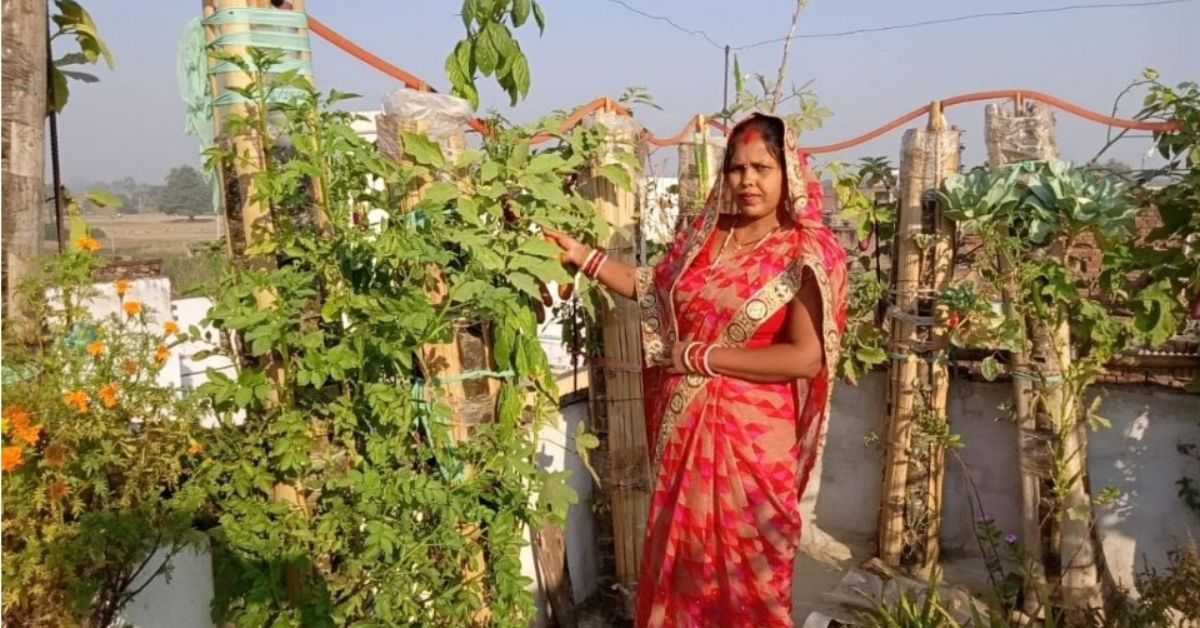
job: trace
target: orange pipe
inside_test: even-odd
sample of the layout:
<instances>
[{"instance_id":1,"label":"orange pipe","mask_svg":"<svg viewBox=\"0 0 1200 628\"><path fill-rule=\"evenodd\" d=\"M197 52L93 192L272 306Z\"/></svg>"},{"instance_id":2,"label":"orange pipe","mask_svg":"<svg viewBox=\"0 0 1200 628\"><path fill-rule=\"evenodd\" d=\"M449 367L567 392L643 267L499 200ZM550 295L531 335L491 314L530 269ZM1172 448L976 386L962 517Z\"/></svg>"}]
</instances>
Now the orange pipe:
<instances>
[{"instance_id":1,"label":"orange pipe","mask_svg":"<svg viewBox=\"0 0 1200 628\"><path fill-rule=\"evenodd\" d=\"M1032 99L1093 122L1116 128L1166 133L1179 131L1182 126L1176 122L1151 122L1110 117L1073 104L1050 95L1031 90L995 90L964 94L940 100L943 110L955 105L988 100L1011 99ZM406 72L364 49L331 29L316 18L308 16L309 30L364 63L400 81L410 88L425 91L436 91L423 80ZM839 143L803 148L810 155L836 152L864 144L927 114L930 110L927 105L913 110L869 132ZM632 112L607 98L599 98L576 110L560 128L560 134L567 132L579 124L590 114L604 109L629 117ZM691 134L697 131L697 115L675 136L661 138L647 132L644 137L651 146L662 147L676 145L688 141ZM490 130L482 120L476 118L467 122L471 128L483 135L490 135ZM554 135L542 134L531 139L532 144L541 144L554 139ZM729 130L725 125L710 119L707 124L728 135Z\"/></svg>"},{"instance_id":2,"label":"orange pipe","mask_svg":"<svg viewBox=\"0 0 1200 628\"><path fill-rule=\"evenodd\" d=\"M1149 131L1163 133L1174 132L1180 130L1180 124L1176 122L1152 122L1115 118L1098 113L1041 92L1030 90L995 90L969 93L940 100L943 111L951 106L979 101L1022 98L1035 100L1093 122L1123 129ZM816 154L837 152L869 142L891 131L928 113L930 106L922 106L884 125L857 137L839 143L803 148L807 153Z\"/></svg>"}]
</instances>

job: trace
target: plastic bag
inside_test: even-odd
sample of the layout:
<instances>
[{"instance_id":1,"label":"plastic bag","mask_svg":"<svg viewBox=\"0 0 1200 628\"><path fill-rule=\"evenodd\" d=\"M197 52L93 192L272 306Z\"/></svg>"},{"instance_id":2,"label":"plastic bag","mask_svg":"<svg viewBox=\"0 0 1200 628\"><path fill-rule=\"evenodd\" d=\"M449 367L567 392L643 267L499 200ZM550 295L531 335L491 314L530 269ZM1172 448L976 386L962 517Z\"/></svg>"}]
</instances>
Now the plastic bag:
<instances>
[{"instance_id":1,"label":"plastic bag","mask_svg":"<svg viewBox=\"0 0 1200 628\"><path fill-rule=\"evenodd\" d=\"M425 92L407 88L398 88L383 98L383 109L386 114L396 116L407 122L419 122L428 136L438 142L455 133L461 133L474 113L468 101L454 96L429 92Z\"/></svg>"}]
</instances>

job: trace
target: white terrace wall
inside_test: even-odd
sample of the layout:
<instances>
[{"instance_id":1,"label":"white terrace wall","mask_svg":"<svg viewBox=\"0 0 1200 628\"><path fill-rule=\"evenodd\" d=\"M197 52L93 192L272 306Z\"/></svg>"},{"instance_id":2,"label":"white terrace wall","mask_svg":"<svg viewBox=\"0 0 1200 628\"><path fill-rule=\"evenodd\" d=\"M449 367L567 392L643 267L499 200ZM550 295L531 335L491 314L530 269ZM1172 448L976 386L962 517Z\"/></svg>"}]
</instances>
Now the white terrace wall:
<instances>
[{"instance_id":1,"label":"white terrace wall","mask_svg":"<svg viewBox=\"0 0 1200 628\"><path fill-rule=\"evenodd\" d=\"M1176 451L1178 443L1200 443L1200 397L1152 387L1118 386L1097 389L1104 399L1100 414L1112 421L1112 428L1089 433L1089 483L1095 494L1107 486L1116 486L1123 494L1114 507L1101 509L1097 529L1108 566L1118 584L1131 587L1135 574L1146 566L1164 566L1167 552L1193 540L1200 542L1200 519L1178 498L1176 481L1188 473L1196 475L1196 464ZM857 387L837 386L822 460L803 503L806 523L805 544L811 554L834 559L871 554L880 497L881 453L877 445L866 444L869 435L882 429L886 380L882 374L870 374ZM956 380L952 382L949 412L952 431L961 435L965 446L947 460L943 533L945 561L958 564L964 574L978 576L981 569L972 526L977 515L970 509L968 476L978 489L985 512L1005 531L1019 532L1020 510L1015 427L998 407L1010 399L1010 385ZM946 570L952 579L958 570Z\"/></svg>"}]
</instances>

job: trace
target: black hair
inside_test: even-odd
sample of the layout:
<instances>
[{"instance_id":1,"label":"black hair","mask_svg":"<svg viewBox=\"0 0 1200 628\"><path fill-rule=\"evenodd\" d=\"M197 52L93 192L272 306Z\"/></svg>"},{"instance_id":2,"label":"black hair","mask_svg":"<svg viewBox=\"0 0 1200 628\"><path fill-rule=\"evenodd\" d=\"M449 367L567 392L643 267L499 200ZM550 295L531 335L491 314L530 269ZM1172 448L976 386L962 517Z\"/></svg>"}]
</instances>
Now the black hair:
<instances>
[{"instance_id":1,"label":"black hair","mask_svg":"<svg viewBox=\"0 0 1200 628\"><path fill-rule=\"evenodd\" d=\"M756 131L763 139L768 151L776 160L781 168L786 167L784 156L784 143L785 129L781 120L773 117L756 114L736 125L729 136L724 157L722 171L728 173L731 167L736 146L740 144L744 136L752 130Z\"/></svg>"}]
</instances>

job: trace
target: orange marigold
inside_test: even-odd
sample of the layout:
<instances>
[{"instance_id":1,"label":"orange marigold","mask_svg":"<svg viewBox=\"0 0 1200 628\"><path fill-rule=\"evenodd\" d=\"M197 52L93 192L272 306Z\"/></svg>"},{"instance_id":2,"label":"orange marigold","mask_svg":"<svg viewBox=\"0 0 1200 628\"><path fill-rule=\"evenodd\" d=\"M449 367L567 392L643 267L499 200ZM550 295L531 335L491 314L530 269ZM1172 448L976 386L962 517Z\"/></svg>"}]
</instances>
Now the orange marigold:
<instances>
[{"instance_id":1,"label":"orange marigold","mask_svg":"<svg viewBox=\"0 0 1200 628\"><path fill-rule=\"evenodd\" d=\"M102 387L99 393L103 404L106 408L112 408L118 405L120 388L114 383L109 383Z\"/></svg>"},{"instance_id":2,"label":"orange marigold","mask_svg":"<svg viewBox=\"0 0 1200 628\"><path fill-rule=\"evenodd\" d=\"M71 491L70 487L65 483L61 481L56 481L49 487L49 496L52 501L59 501L65 498Z\"/></svg>"},{"instance_id":3,"label":"orange marigold","mask_svg":"<svg viewBox=\"0 0 1200 628\"><path fill-rule=\"evenodd\" d=\"M16 431L28 428L30 416L28 412L17 406L12 406L4 411L3 416L9 427Z\"/></svg>"},{"instance_id":4,"label":"orange marigold","mask_svg":"<svg viewBox=\"0 0 1200 628\"><path fill-rule=\"evenodd\" d=\"M20 467L24 464L23 449L19 446L7 446L0 450L0 468L4 471L11 471Z\"/></svg>"},{"instance_id":5,"label":"orange marigold","mask_svg":"<svg viewBox=\"0 0 1200 628\"><path fill-rule=\"evenodd\" d=\"M125 372L130 375L134 375L138 372L139 368L139 364L135 360L131 359L126 359L123 363L122 367Z\"/></svg>"},{"instance_id":6,"label":"orange marigold","mask_svg":"<svg viewBox=\"0 0 1200 628\"><path fill-rule=\"evenodd\" d=\"M180 333L180 328L178 324L174 321L168 321L164 323L163 327L166 334L174 335Z\"/></svg>"},{"instance_id":7,"label":"orange marigold","mask_svg":"<svg viewBox=\"0 0 1200 628\"><path fill-rule=\"evenodd\" d=\"M136 316L144 311L141 303L137 301L129 301L123 304L123 309L127 316L132 317Z\"/></svg>"},{"instance_id":8,"label":"orange marigold","mask_svg":"<svg viewBox=\"0 0 1200 628\"><path fill-rule=\"evenodd\" d=\"M73 408L78 412L83 413L88 412L90 400L86 392L77 390L63 394L63 400L65 404Z\"/></svg>"},{"instance_id":9,"label":"orange marigold","mask_svg":"<svg viewBox=\"0 0 1200 628\"><path fill-rule=\"evenodd\" d=\"M71 451L69 447L58 442L52 442L46 449L44 453L44 458L49 466L55 469L62 469L66 464Z\"/></svg>"},{"instance_id":10,"label":"orange marigold","mask_svg":"<svg viewBox=\"0 0 1200 628\"><path fill-rule=\"evenodd\" d=\"M88 354L93 357L97 357L104 353L106 346L105 342L102 340L98 340L89 344L88 344L86 349Z\"/></svg>"},{"instance_id":11,"label":"orange marigold","mask_svg":"<svg viewBox=\"0 0 1200 628\"><path fill-rule=\"evenodd\" d=\"M189 446L188 451L189 454L194 456L199 454L204 451L203 445L196 441L192 441Z\"/></svg>"},{"instance_id":12,"label":"orange marigold","mask_svg":"<svg viewBox=\"0 0 1200 628\"><path fill-rule=\"evenodd\" d=\"M170 350L164 345L159 345L155 351L154 360L160 365L165 363L170 358Z\"/></svg>"},{"instance_id":13,"label":"orange marigold","mask_svg":"<svg viewBox=\"0 0 1200 628\"><path fill-rule=\"evenodd\" d=\"M116 294L120 297L124 297L128 292L132 285L128 281L122 280L118 280L114 283Z\"/></svg>"},{"instance_id":14,"label":"orange marigold","mask_svg":"<svg viewBox=\"0 0 1200 628\"><path fill-rule=\"evenodd\" d=\"M19 440L31 446L36 446L40 439L43 428L41 425L31 426L27 425L23 427L14 429L14 437Z\"/></svg>"},{"instance_id":15,"label":"orange marigold","mask_svg":"<svg viewBox=\"0 0 1200 628\"><path fill-rule=\"evenodd\" d=\"M94 252L99 251L101 248L99 241L90 237L82 237L77 239L75 243L78 248L85 251Z\"/></svg>"}]
</instances>

